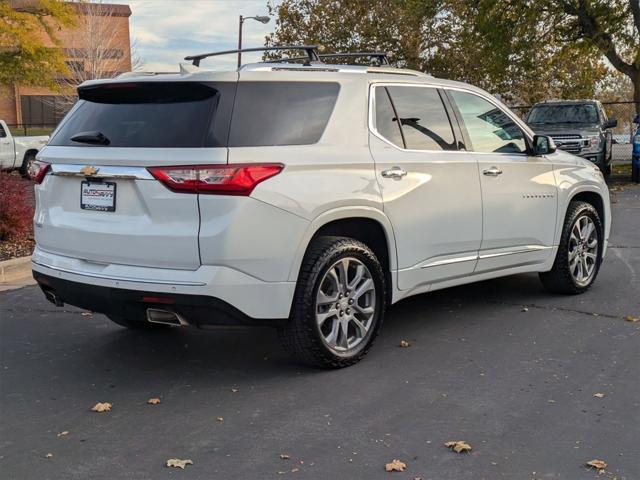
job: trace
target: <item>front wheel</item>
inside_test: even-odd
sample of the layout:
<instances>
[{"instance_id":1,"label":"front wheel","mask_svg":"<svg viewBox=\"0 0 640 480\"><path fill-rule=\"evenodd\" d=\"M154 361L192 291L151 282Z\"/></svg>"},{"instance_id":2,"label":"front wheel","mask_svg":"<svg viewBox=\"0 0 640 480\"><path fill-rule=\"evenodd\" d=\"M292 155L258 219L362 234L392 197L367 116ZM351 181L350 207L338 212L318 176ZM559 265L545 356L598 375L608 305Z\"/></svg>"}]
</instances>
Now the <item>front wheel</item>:
<instances>
[{"instance_id":1,"label":"front wheel","mask_svg":"<svg viewBox=\"0 0 640 480\"><path fill-rule=\"evenodd\" d=\"M348 237L321 237L312 241L304 258L299 276L290 319L278 332L285 347L296 359L311 365L326 368L341 368L354 364L364 356L371 346L382 324L386 303L386 289L384 272L373 251L363 243Z\"/></svg>"},{"instance_id":2,"label":"front wheel","mask_svg":"<svg viewBox=\"0 0 640 480\"><path fill-rule=\"evenodd\" d=\"M566 216L562 234L552 271L540 273L540 278L545 288L553 293L574 294L582 293L591 287L598 273L602 257L603 241L603 226L597 210L589 203L576 201L570 203Z\"/></svg>"}]
</instances>

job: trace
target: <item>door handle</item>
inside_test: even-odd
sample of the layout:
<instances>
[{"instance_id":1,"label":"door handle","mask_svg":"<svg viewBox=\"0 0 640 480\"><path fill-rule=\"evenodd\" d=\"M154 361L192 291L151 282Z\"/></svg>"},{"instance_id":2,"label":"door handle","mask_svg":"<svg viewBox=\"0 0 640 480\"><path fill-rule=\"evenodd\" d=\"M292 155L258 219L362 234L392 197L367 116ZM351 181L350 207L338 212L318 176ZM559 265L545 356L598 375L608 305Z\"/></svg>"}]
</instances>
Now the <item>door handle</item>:
<instances>
[{"instance_id":1,"label":"door handle","mask_svg":"<svg viewBox=\"0 0 640 480\"><path fill-rule=\"evenodd\" d=\"M382 171L381 174L384 178L392 178L399 179L407 175L407 171L399 167L395 166L390 169Z\"/></svg>"},{"instance_id":2,"label":"door handle","mask_svg":"<svg viewBox=\"0 0 640 480\"><path fill-rule=\"evenodd\" d=\"M6 140L8 141L3 141L0 143L6 144L10 144L10 141Z\"/></svg>"},{"instance_id":3,"label":"door handle","mask_svg":"<svg viewBox=\"0 0 640 480\"><path fill-rule=\"evenodd\" d=\"M487 176L492 176L496 177L502 174L504 172L498 168L494 166L490 168L483 171L483 174Z\"/></svg>"}]
</instances>

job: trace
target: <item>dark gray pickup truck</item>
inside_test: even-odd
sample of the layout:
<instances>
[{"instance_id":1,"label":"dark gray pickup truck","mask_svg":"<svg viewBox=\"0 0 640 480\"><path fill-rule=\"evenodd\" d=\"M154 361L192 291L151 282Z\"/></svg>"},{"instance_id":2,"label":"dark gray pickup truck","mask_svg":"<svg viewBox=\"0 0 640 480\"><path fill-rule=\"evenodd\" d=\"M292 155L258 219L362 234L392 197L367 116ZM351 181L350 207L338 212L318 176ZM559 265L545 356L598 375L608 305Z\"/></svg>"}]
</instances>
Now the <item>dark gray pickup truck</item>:
<instances>
[{"instance_id":1,"label":"dark gray pickup truck","mask_svg":"<svg viewBox=\"0 0 640 480\"><path fill-rule=\"evenodd\" d=\"M613 118L608 119L601 103L595 100L569 100L565 101L552 101L537 103L531 109L526 120L530 127L538 134L552 136L558 148L587 159L598 165L604 174L609 174L611 170L612 142L612 130L617 124L617 120Z\"/></svg>"}]
</instances>

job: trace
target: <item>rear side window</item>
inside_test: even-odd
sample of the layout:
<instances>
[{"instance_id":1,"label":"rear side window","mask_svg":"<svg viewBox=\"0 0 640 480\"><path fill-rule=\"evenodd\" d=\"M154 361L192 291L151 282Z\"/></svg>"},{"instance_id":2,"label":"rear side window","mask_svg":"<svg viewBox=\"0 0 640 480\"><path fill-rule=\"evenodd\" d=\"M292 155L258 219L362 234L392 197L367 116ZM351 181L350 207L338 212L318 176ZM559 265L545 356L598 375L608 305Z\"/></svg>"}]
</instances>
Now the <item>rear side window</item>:
<instances>
[{"instance_id":1,"label":"rear side window","mask_svg":"<svg viewBox=\"0 0 640 480\"><path fill-rule=\"evenodd\" d=\"M2 126L1 124L0 126L0 138L2 138L6 137L6 134L3 127Z\"/></svg>"},{"instance_id":2,"label":"rear side window","mask_svg":"<svg viewBox=\"0 0 640 480\"><path fill-rule=\"evenodd\" d=\"M390 142L399 147L404 149L404 143L397 118L390 100L386 87L377 87L375 90L375 125L377 132Z\"/></svg>"},{"instance_id":3,"label":"rear side window","mask_svg":"<svg viewBox=\"0 0 640 480\"><path fill-rule=\"evenodd\" d=\"M99 132L109 141L100 144L111 147L215 147L226 146L228 130L236 82L207 83L185 82L134 82L105 84L79 88L80 103L70 114L51 141L50 145L67 146L95 146L95 143L72 141L72 137L85 132Z\"/></svg>"},{"instance_id":4,"label":"rear side window","mask_svg":"<svg viewBox=\"0 0 640 480\"><path fill-rule=\"evenodd\" d=\"M427 87L389 86L387 88L400 121L403 135L407 149L422 150L456 150L456 145L452 128L448 115L437 89Z\"/></svg>"},{"instance_id":5,"label":"rear side window","mask_svg":"<svg viewBox=\"0 0 640 480\"><path fill-rule=\"evenodd\" d=\"M335 105L339 90L339 83L317 82L239 82L229 138L229 147L273 146L314 144L319 141L325 129Z\"/></svg>"}]
</instances>

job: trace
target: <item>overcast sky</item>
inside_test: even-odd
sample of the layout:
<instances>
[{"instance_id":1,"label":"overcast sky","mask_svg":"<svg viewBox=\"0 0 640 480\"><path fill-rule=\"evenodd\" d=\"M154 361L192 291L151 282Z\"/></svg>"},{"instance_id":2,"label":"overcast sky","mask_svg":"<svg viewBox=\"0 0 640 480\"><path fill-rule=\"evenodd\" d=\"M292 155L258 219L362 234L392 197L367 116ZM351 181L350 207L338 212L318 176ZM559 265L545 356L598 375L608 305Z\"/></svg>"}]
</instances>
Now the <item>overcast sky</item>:
<instances>
[{"instance_id":1,"label":"overcast sky","mask_svg":"<svg viewBox=\"0 0 640 480\"><path fill-rule=\"evenodd\" d=\"M186 55L237 48L238 26L238 15L246 16L267 15L267 0L109 0L114 3L128 4L131 8L130 27L131 38L137 41L139 55L144 61L143 71L177 71L179 63ZM275 29L275 18L265 25L256 21L248 20L244 23L243 34L243 48L264 46L264 37ZM236 56L228 55L203 61L202 65L208 68L224 69L235 68ZM257 54L243 56L243 62L260 58ZM271 0L272 4L277 4L279 0Z\"/></svg>"}]
</instances>

